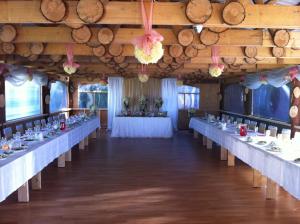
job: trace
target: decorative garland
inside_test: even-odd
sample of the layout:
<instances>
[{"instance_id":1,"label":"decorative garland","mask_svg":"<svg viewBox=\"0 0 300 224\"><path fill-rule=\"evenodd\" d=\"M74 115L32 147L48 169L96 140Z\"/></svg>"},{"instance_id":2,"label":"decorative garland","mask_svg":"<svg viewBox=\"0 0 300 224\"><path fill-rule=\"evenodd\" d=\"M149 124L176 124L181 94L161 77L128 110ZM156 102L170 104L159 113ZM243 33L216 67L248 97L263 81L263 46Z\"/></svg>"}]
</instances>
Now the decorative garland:
<instances>
[{"instance_id":1,"label":"decorative garland","mask_svg":"<svg viewBox=\"0 0 300 224\"><path fill-rule=\"evenodd\" d=\"M135 56L140 63L145 64L153 63L157 63L159 59L161 59L164 53L164 50L162 46L163 36L154 30L152 30L153 5L153 0L150 1L151 5L150 6L150 10L149 17L147 17L146 11L143 0L141 0L141 12L143 21L144 31L144 35L135 38L132 42L135 48L134 53Z\"/></svg>"}]
</instances>

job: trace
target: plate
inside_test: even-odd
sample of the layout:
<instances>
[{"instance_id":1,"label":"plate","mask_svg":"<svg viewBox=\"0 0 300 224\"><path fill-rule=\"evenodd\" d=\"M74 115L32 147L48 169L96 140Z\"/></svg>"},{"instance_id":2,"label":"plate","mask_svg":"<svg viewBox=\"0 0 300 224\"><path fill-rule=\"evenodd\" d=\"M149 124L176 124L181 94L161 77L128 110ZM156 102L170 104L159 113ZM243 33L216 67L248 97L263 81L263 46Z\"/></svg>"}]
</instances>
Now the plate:
<instances>
[{"instance_id":1,"label":"plate","mask_svg":"<svg viewBox=\"0 0 300 224\"><path fill-rule=\"evenodd\" d=\"M276 152L281 152L281 148L277 146L274 146L268 149L267 150L267 151Z\"/></svg>"},{"instance_id":2,"label":"plate","mask_svg":"<svg viewBox=\"0 0 300 224\"><path fill-rule=\"evenodd\" d=\"M262 145L264 145L268 143L265 141L259 141L255 144Z\"/></svg>"},{"instance_id":3,"label":"plate","mask_svg":"<svg viewBox=\"0 0 300 224\"><path fill-rule=\"evenodd\" d=\"M8 157L8 155L4 154L0 154L0 159L4 159Z\"/></svg>"}]
</instances>

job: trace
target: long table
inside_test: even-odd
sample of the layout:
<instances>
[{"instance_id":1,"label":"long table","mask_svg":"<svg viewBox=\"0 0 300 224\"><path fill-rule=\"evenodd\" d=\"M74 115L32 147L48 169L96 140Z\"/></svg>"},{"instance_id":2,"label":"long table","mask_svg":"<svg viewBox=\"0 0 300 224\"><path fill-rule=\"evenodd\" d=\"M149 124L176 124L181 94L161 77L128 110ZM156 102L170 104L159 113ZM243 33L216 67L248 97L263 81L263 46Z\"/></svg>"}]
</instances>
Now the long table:
<instances>
[{"instance_id":1,"label":"long table","mask_svg":"<svg viewBox=\"0 0 300 224\"><path fill-rule=\"evenodd\" d=\"M113 121L111 137L125 137L136 138L140 137L147 138L172 138L173 134L172 122L170 117L115 117Z\"/></svg>"},{"instance_id":2,"label":"long table","mask_svg":"<svg viewBox=\"0 0 300 224\"><path fill-rule=\"evenodd\" d=\"M100 122L99 118L95 117L71 129L65 131L58 136L54 138L48 139L38 143L34 144L27 150L15 153L9 157L3 160L0 160L0 202L6 199L9 195L23 186L32 178L36 175L40 173L47 165L57 158L66 153L74 146L79 143L84 141L89 135L100 127ZM28 189L28 186L25 187Z\"/></svg>"},{"instance_id":3,"label":"long table","mask_svg":"<svg viewBox=\"0 0 300 224\"><path fill-rule=\"evenodd\" d=\"M245 137L242 137L235 133L234 128L229 128L226 130L221 129L215 124L210 123L205 120L198 118L192 118L188 126L219 145L223 148L227 149L230 153L238 158L253 168L285 189L285 190L298 199L300 199L300 164L295 163L293 159L300 158L300 146L296 144L286 143L281 152L275 152L267 151L265 146L261 146L254 142L249 143L245 141ZM273 140L272 137L255 137L265 140L269 143Z\"/></svg>"}]
</instances>

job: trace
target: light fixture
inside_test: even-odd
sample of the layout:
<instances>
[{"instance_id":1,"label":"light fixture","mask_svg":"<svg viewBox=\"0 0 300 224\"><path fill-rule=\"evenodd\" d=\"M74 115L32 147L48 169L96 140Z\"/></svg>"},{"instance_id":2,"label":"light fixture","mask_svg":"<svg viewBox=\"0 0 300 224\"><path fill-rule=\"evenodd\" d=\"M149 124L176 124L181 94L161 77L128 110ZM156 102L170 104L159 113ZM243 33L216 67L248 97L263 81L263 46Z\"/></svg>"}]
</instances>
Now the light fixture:
<instances>
[{"instance_id":1,"label":"light fixture","mask_svg":"<svg viewBox=\"0 0 300 224\"><path fill-rule=\"evenodd\" d=\"M203 28L203 25L201 24L194 24L193 27L194 31L199 34L199 32L200 34Z\"/></svg>"}]
</instances>

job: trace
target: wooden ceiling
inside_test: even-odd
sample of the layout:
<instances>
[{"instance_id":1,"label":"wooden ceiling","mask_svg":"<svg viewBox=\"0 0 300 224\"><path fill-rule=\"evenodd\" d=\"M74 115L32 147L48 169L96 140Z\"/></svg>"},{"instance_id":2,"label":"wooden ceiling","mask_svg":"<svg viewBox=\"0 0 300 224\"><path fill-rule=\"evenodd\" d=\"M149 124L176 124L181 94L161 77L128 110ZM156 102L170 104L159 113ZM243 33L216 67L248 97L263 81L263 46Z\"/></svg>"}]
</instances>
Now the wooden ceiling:
<instances>
[{"instance_id":1,"label":"wooden ceiling","mask_svg":"<svg viewBox=\"0 0 300 224\"><path fill-rule=\"evenodd\" d=\"M300 29L300 6L295 6L299 1L293 0L272 1L268 3L258 0L254 3L249 0L221 3L210 3L206 0L195 0L184 2L155 1L154 5L153 28L164 36L165 55L159 63L148 66L148 71L152 76L161 77L175 76L202 79L209 79L208 68L211 63L211 46L218 46L221 62L225 64L225 71L221 77L225 78L253 72L280 68L300 63L300 32L295 29ZM141 67L133 55L132 39L143 34L139 2L133 1L82 0L78 1L48 0L0 0L0 59L6 63L24 65L42 71L51 75L65 75L61 64L65 61L66 44L73 43L75 61L81 65L78 72L70 77L101 77L111 75L135 76ZM191 21L203 23L204 28L200 34L195 32ZM83 16L77 7L80 1ZM284 6L280 4L290 4L290 6Z\"/></svg>"}]
</instances>

